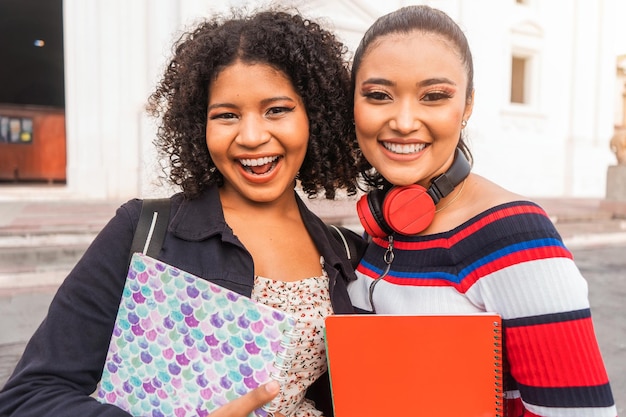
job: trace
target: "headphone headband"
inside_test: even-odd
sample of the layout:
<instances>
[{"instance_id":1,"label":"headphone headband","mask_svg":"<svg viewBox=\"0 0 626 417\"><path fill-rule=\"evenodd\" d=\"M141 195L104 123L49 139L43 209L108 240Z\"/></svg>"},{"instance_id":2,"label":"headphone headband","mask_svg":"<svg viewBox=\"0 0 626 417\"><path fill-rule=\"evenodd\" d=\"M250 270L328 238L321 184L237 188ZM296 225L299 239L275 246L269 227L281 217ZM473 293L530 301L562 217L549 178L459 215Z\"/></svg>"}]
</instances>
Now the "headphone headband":
<instances>
[{"instance_id":1,"label":"headphone headband","mask_svg":"<svg viewBox=\"0 0 626 417\"><path fill-rule=\"evenodd\" d=\"M456 148L453 162L448 171L438 176L432 180L427 192L432 199L435 205L443 198L452 192L456 186L462 182L469 174L471 170L469 162L463 153L459 148Z\"/></svg>"}]
</instances>

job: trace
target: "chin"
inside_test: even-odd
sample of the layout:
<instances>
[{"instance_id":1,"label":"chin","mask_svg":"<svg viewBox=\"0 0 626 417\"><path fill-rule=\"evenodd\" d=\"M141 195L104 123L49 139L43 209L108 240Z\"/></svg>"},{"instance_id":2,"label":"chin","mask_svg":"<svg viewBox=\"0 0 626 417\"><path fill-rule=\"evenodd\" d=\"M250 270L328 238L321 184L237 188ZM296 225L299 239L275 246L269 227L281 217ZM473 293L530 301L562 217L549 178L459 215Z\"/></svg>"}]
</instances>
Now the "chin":
<instances>
[{"instance_id":1,"label":"chin","mask_svg":"<svg viewBox=\"0 0 626 417\"><path fill-rule=\"evenodd\" d=\"M383 176L387 181L396 186L406 186L416 184L419 180L419 178L403 176L399 176L395 175L387 176L383 175Z\"/></svg>"}]
</instances>

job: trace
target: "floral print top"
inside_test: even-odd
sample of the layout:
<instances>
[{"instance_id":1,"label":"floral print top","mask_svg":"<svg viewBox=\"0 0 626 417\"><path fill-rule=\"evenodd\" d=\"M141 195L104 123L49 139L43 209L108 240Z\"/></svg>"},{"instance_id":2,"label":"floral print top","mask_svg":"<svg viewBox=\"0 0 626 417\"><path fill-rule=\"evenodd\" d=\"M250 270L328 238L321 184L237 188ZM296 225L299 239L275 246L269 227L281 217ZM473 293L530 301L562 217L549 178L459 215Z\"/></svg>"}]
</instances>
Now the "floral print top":
<instances>
[{"instance_id":1,"label":"floral print top","mask_svg":"<svg viewBox=\"0 0 626 417\"><path fill-rule=\"evenodd\" d=\"M254 287L251 298L258 301L291 314L297 319L296 330L297 336L293 360L286 381L282 384L282 388L278 411L289 417L319 417L323 414L316 409L314 403L304 397L308 387L327 370L324 336L324 320L326 316L332 314L332 309L329 291L329 281L326 273L322 268L322 275L292 282L277 281L259 276L255 277Z\"/></svg>"}]
</instances>

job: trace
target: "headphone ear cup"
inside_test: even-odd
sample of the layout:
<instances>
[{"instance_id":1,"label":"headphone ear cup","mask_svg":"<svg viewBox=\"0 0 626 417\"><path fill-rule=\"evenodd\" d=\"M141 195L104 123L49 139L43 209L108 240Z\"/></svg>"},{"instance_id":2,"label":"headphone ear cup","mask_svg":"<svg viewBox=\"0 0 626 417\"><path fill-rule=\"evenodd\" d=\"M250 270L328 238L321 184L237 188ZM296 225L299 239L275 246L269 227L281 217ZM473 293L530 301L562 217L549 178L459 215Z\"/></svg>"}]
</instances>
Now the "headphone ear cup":
<instances>
[{"instance_id":1,"label":"headphone ear cup","mask_svg":"<svg viewBox=\"0 0 626 417\"><path fill-rule=\"evenodd\" d=\"M371 236L374 237L382 238L391 234L392 230L386 222L382 210L382 202L386 193L382 190L373 190L367 194L362 196L357 203L357 212L362 225L366 233Z\"/></svg>"},{"instance_id":2,"label":"headphone ear cup","mask_svg":"<svg viewBox=\"0 0 626 417\"><path fill-rule=\"evenodd\" d=\"M415 235L426 229L432 223L435 212L435 205L433 200L425 188L416 184L406 186L392 188L385 197L382 209L383 216L390 228L399 233L406 235Z\"/></svg>"}]
</instances>

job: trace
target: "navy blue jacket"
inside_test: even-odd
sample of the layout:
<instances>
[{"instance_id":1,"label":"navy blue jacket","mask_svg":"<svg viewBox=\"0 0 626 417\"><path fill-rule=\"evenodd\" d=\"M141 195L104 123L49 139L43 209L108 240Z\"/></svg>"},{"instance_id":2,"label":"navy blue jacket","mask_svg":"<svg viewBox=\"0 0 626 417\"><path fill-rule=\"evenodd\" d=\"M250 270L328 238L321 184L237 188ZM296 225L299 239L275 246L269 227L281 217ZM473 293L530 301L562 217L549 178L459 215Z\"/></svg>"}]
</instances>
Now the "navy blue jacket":
<instances>
[{"instance_id":1,"label":"navy blue jacket","mask_svg":"<svg viewBox=\"0 0 626 417\"><path fill-rule=\"evenodd\" d=\"M91 397L100 379L128 267L129 252L141 209L141 200L135 199L123 204L96 238L59 288L51 304L46 317L29 342L14 372L0 393L0 416L38 417L51 416L87 417L94 416L113 416L128 417L127 413L113 406L101 404ZM196 200L185 200L181 194L172 195L169 227L158 259L247 296L251 295L254 278L254 268L251 256L234 235L225 222L216 187L208 190ZM325 260L324 267L329 276L330 294L334 313L353 313L346 287L347 281L355 279L352 267L344 255L344 249L330 233L324 223L307 208L300 198L296 197L303 220L318 249ZM308 395L329 417L332 413L327 375L309 389Z\"/></svg>"}]
</instances>

